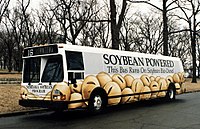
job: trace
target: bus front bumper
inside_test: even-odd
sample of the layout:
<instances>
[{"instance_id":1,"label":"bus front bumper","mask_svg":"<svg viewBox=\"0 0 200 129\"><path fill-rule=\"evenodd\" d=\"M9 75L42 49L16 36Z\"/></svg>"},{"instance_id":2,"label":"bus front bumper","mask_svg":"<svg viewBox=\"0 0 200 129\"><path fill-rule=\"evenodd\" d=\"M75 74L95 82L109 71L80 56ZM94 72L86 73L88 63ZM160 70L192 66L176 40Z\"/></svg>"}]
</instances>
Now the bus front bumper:
<instances>
[{"instance_id":1,"label":"bus front bumper","mask_svg":"<svg viewBox=\"0 0 200 129\"><path fill-rule=\"evenodd\" d=\"M23 100L19 100L19 105L26 107L39 107L43 108L56 109L68 109L68 102L66 101L56 101L40 100L31 100L27 99L27 100L25 99L21 99Z\"/></svg>"}]
</instances>

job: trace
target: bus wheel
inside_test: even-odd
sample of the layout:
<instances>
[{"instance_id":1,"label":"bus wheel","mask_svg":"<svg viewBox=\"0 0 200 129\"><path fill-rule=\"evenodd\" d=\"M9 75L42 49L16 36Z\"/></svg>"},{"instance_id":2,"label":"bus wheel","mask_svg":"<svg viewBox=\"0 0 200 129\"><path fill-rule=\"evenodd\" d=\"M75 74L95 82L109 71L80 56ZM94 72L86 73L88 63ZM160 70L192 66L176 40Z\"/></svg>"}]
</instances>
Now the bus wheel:
<instances>
[{"instance_id":1,"label":"bus wheel","mask_svg":"<svg viewBox=\"0 0 200 129\"><path fill-rule=\"evenodd\" d=\"M176 95L175 97L176 93L176 89L174 84L170 84L168 88L168 90L165 97L167 101L171 101L175 100Z\"/></svg>"},{"instance_id":2,"label":"bus wheel","mask_svg":"<svg viewBox=\"0 0 200 129\"><path fill-rule=\"evenodd\" d=\"M105 91L101 88L96 88L92 93L89 100L88 108L90 113L95 114L99 113L103 111L107 105L107 95Z\"/></svg>"}]
</instances>

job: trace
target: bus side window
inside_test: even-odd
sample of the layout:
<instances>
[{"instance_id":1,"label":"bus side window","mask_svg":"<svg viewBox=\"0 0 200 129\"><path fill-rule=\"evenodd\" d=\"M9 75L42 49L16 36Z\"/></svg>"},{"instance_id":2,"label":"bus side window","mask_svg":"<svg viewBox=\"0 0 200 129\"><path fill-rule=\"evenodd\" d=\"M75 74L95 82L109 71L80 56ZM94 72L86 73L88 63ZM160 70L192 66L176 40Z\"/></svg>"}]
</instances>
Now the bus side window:
<instances>
[{"instance_id":1,"label":"bus side window","mask_svg":"<svg viewBox=\"0 0 200 129\"><path fill-rule=\"evenodd\" d=\"M67 69L70 70L84 70L84 66L82 53L81 52L67 51L66 50L66 55L67 65Z\"/></svg>"},{"instance_id":2,"label":"bus side window","mask_svg":"<svg viewBox=\"0 0 200 129\"><path fill-rule=\"evenodd\" d=\"M68 80L79 79L84 79L84 73L82 72L69 72L68 75Z\"/></svg>"}]
</instances>

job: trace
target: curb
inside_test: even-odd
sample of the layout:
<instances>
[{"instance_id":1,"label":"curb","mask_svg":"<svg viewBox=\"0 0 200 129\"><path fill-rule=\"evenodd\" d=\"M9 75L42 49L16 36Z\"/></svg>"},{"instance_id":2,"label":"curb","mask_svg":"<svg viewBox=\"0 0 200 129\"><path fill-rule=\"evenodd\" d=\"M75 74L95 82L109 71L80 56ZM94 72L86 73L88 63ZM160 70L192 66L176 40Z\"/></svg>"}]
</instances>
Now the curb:
<instances>
[{"instance_id":1,"label":"curb","mask_svg":"<svg viewBox=\"0 0 200 129\"><path fill-rule=\"evenodd\" d=\"M184 94L193 93L200 92L200 90L196 90L194 91L189 91L182 93Z\"/></svg>"},{"instance_id":2,"label":"curb","mask_svg":"<svg viewBox=\"0 0 200 129\"><path fill-rule=\"evenodd\" d=\"M41 109L36 109L28 110L20 111L5 113L0 113L0 118L5 117L17 116L21 115L32 114L38 113L45 112L49 111L49 109L43 108Z\"/></svg>"}]
</instances>

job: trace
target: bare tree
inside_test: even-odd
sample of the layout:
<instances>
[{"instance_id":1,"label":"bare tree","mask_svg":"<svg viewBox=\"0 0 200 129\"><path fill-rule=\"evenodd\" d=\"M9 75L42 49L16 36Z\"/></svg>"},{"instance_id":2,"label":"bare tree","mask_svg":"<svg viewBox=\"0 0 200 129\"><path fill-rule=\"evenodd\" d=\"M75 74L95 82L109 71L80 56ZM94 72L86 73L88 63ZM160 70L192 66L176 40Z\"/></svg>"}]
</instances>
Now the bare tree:
<instances>
[{"instance_id":1,"label":"bare tree","mask_svg":"<svg viewBox=\"0 0 200 129\"><path fill-rule=\"evenodd\" d=\"M123 47L125 51L130 51L130 47L133 42L130 37L130 40L129 38L131 31L132 24L130 23L129 23L131 18L124 18L122 29L121 28L120 34L121 44L120 42L121 47Z\"/></svg>"},{"instance_id":2,"label":"bare tree","mask_svg":"<svg viewBox=\"0 0 200 129\"><path fill-rule=\"evenodd\" d=\"M98 33L98 35L96 45L98 47L108 48L111 47L110 31L110 19L109 21L110 14L108 10L110 10L109 6L107 2L108 1L104 1L105 5L106 8L102 8L102 7L97 8L95 12L100 12L98 13L97 13L95 18L98 24L96 24L96 30Z\"/></svg>"},{"instance_id":3,"label":"bare tree","mask_svg":"<svg viewBox=\"0 0 200 129\"><path fill-rule=\"evenodd\" d=\"M127 0L122 0L122 4L121 11L118 18L117 17L117 11L116 4L115 0L110 0L110 14L111 24L111 28L112 44L112 49L119 49L119 40L120 30L122 25L123 19L124 19L127 6Z\"/></svg>"},{"instance_id":4,"label":"bare tree","mask_svg":"<svg viewBox=\"0 0 200 129\"><path fill-rule=\"evenodd\" d=\"M6 69L7 64L8 60L7 48L4 41L5 31L3 31L3 28L0 32L0 51L1 49L0 53L1 65L1 69Z\"/></svg>"},{"instance_id":5,"label":"bare tree","mask_svg":"<svg viewBox=\"0 0 200 129\"><path fill-rule=\"evenodd\" d=\"M198 76L200 79L200 42L199 44L200 35L198 35L197 42L197 59L199 64L198 65Z\"/></svg>"},{"instance_id":6,"label":"bare tree","mask_svg":"<svg viewBox=\"0 0 200 129\"><path fill-rule=\"evenodd\" d=\"M197 68L196 59L196 43L197 29L198 25L199 27L200 21L196 21L199 19L197 19L197 15L199 15L200 11L200 0L187 0L183 1L176 1L177 6L179 7L183 14L183 16L179 15L175 15L182 20L183 20L187 23L188 23L189 30L190 34L190 38L192 53L193 75L192 79L192 83L197 83L196 74L196 66Z\"/></svg>"},{"instance_id":7,"label":"bare tree","mask_svg":"<svg viewBox=\"0 0 200 129\"><path fill-rule=\"evenodd\" d=\"M7 67L10 73L12 71L12 67L13 65L12 61L13 57L13 51L15 46L15 42L13 40L13 35L12 37L13 33L13 30L10 29L8 23L7 25L7 20L4 21L2 21L4 25L5 28L3 32L2 30L2 34L1 36L3 37L0 37L2 39L3 43L3 45L7 46L6 47L6 50L4 54L6 54L8 59L7 58L8 62Z\"/></svg>"},{"instance_id":8,"label":"bare tree","mask_svg":"<svg viewBox=\"0 0 200 129\"><path fill-rule=\"evenodd\" d=\"M32 45L32 43L37 42L41 43L42 39L41 37L45 37L42 34L42 25L37 22L35 18L31 18L31 15L26 13L26 20L23 19L25 19L24 16L21 6L22 3L17 3L19 4L12 9L7 10L4 15L4 19L2 21L3 25L3 29L2 36L0 37L3 41L3 43L5 47L6 53L3 54L5 55L9 55L7 56L8 62L8 67L9 71L11 71L13 67L14 69L20 71L22 68L22 58L21 60L23 48L28 45L29 47L30 45L30 41ZM27 23L29 28L27 31Z\"/></svg>"},{"instance_id":9,"label":"bare tree","mask_svg":"<svg viewBox=\"0 0 200 129\"><path fill-rule=\"evenodd\" d=\"M188 57L191 55L191 51L190 47L191 49L189 34L187 31L182 31L184 32L174 33L169 35L169 43L170 41L169 52L170 52L169 55L175 57L179 57L181 60L184 67L185 68L186 66Z\"/></svg>"},{"instance_id":10,"label":"bare tree","mask_svg":"<svg viewBox=\"0 0 200 129\"><path fill-rule=\"evenodd\" d=\"M86 25L83 29L83 34L86 40L85 40L88 45L93 46L99 47L103 47L105 48L109 47L109 43L110 39L109 40L110 32L110 25L109 27L110 20L108 20L109 18L109 14L107 10L103 10L107 8L104 8L104 6L98 6L101 4L96 3L93 10L96 12L92 18ZM108 5L107 6L108 8Z\"/></svg>"},{"instance_id":11,"label":"bare tree","mask_svg":"<svg viewBox=\"0 0 200 129\"><path fill-rule=\"evenodd\" d=\"M72 44L76 44L76 40L81 31L85 26L89 19L91 19L94 13L93 11L92 13L92 7L94 6L95 2L95 0L80 1L72 0L67 1L65 0L54 0L54 5L52 6L50 5L51 10L54 14L56 18L57 21L59 22L61 30L63 33L63 42L65 43L68 41L72 43Z\"/></svg>"},{"instance_id":12,"label":"bare tree","mask_svg":"<svg viewBox=\"0 0 200 129\"><path fill-rule=\"evenodd\" d=\"M2 18L7 9L10 2L10 0L0 0L0 24L2 19Z\"/></svg>"},{"instance_id":13,"label":"bare tree","mask_svg":"<svg viewBox=\"0 0 200 129\"><path fill-rule=\"evenodd\" d=\"M29 24L30 18L30 14L27 13L28 8L30 4L30 0L25 0L27 1L23 0L18 0L18 5L19 3L21 13L21 17L23 20L24 27L25 27L27 32L27 36L28 46L32 46L33 44L32 40L32 36L30 26L30 22Z\"/></svg>"},{"instance_id":14,"label":"bare tree","mask_svg":"<svg viewBox=\"0 0 200 129\"><path fill-rule=\"evenodd\" d=\"M21 37L22 35L22 40L24 47L29 46L33 46L33 44L37 43L41 43L42 37L46 36L45 35L45 34L41 32L43 31L42 24L39 23L37 17L33 14L33 10L31 10L30 5L30 0L18 0L18 14L21 20L20 25L21 29L19 30ZM45 36L40 36L43 35Z\"/></svg>"},{"instance_id":15,"label":"bare tree","mask_svg":"<svg viewBox=\"0 0 200 129\"><path fill-rule=\"evenodd\" d=\"M145 3L150 5L158 10L162 12L163 24L163 33L162 31L163 37L163 55L169 56L167 55L169 55L168 52L169 52L168 47L169 49L168 37L169 33L168 28L168 13L173 10L177 8L178 7L172 6L176 1L179 1L177 0L162 0L162 8L159 7L153 4L148 1L140 1L140 0L138 1L128 0L129 2L136 3Z\"/></svg>"},{"instance_id":16,"label":"bare tree","mask_svg":"<svg viewBox=\"0 0 200 129\"><path fill-rule=\"evenodd\" d=\"M9 29L8 27L7 30L8 35L10 30L11 31L12 29L12 35L10 35L13 39L12 43L9 44L15 44L15 49L13 51L13 57L11 57L15 62L15 67L17 71L21 71L22 67L22 60L21 56L22 58L23 45L21 44L22 38L21 34L20 34L22 29L21 22L22 22L20 18L18 10L20 8L16 7L12 10L8 10L5 16L5 17L8 22L4 25L6 26L10 25Z\"/></svg>"},{"instance_id":17,"label":"bare tree","mask_svg":"<svg viewBox=\"0 0 200 129\"><path fill-rule=\"evenodd\" d=\"M83 37L81 41L83 46L88 46L99 47L108 48L109 46L109 23L101 22L93 22L88 25L87 23L86 25L83 29L82 33Z\"/></svg>"},{"instance_id":18,"label":"bare tree","mask_svg":"<svg viewBox=\"0 0 200 129\"><path fill-rule=\"evenodd\" d=\"M39 11L37 11L38 16L40 24L41 24L44 29L43 34L40 34L44 36L44 37L43 36L44 40L43 43L47 43L51 44L55 43L57 38L55 37L57 37L56 22L54 18L56 17L52 14L54 13L51 13L50 9L47 8L49 7L43 6L41 10ZM45 36L47 38L44 38Z\"/></svg>"},{"instance_id":19,"label":"bare tree","mask_svg":"<svg viewBox=\"0 0 200 129\"><path fill-rule=\"evenodd\" d=\"M144 53L150 53L154 54L161 53L162 43L163 45L162 38L162 22L161 18L157 16L157 18L153 13L152 15L146 14L147 15L141 14L139 13L135 19L132 19L132 21L129 21L130 27L131 25L128 36L129 44L129 46L133 46L130 48L134 51L138 51Z\"/></svg>"},{"instance_id":20,"label":"bare tree","mask_svg":"<svg viewBox=\"0 0 200 129\"><path fill-rule=\"evenodd\" d=\"M7 52L9 61L8 62L8 68L10 72L13 66L15 68L15 70L20 71L22 68L22 52L24 47L28 42L28 38L27 33L26 26L20 6L16 6L12 9L7 10L4 16L3 23L5 29L4 30L5 36L1 37L4 39ZM30 24L30 19L27 20L29 20L28 22L29 26L33 26L33 24ZM36 36L34 33L32 35ZM34 27L33 30L36 30ZM30 38L34 39L32 37Z\"/></svg>"}]
</instances>

